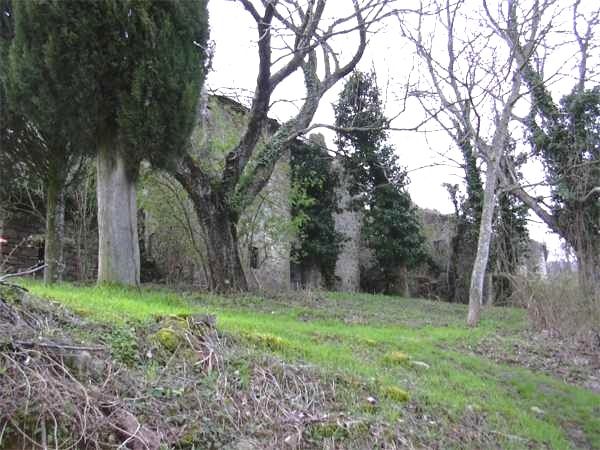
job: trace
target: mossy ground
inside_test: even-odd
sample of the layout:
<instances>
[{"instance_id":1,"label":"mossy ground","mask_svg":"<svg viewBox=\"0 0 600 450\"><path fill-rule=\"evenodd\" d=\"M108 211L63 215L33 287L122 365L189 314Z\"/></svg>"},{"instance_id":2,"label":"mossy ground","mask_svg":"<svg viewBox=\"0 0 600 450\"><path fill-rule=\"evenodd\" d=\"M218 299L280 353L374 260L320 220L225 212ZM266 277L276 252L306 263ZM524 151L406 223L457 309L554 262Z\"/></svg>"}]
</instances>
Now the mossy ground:
<instances>
[{"instance_id":1,"label":"mossy ground","mask_svg":"<svg viewBox=\"0 0 600 450\"><path fill-rule=\"evenodd\" d=\"M413 437L413 443L440 448L600 448L600 396L588 390L567 384L556 378L515 365L496 362L472 351L484 339L517 334L527 327L523 311L507 308L489 308L484 311L484 319L477 329L465 327L466 310L464 306L422 300L361 294L328 293L267 298L254 296L226 297L197 294L180 294L154 289L127 289L111 286L85 287L63 284L48 287L27 280L26 286L36 295L57 301L94 320L126 327L128 323L156 321L156 317L193 313L208 313L216 315L218 328L231 335L239 337L239 342L256 352L272 354L292 364L308 364L321 370L325 377L338 380L338 397L347 407L347 417L361 417L361 423L376 422L381 425L377 432L384 436L417 424L418 435ZM314 446L325 448L331 440L368 443L373 427L339 427L329 424L316 427L307 439L324 440ZM428 366L410 364L405 361L420 361Z\"/></svg>"}]
</instances>

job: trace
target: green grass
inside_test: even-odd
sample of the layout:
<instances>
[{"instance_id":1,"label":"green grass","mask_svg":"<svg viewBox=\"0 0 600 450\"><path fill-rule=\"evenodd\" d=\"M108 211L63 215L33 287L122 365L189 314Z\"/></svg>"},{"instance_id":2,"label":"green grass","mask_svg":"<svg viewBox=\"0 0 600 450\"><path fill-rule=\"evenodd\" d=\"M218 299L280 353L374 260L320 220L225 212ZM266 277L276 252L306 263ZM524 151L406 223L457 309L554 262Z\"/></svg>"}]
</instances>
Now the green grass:
<instances>
[{"instance_id":1,"label":"green grass","mask_svg":"<svg viewBox=\"0 0 600 450\"><path fill-rule=\"evenodd\" d=\"M442 443L444 433L457 424L478 427L490 434L501 448L526 448L547 446L554 449L575 448L569 437L569 430L581 430L590 448L600 448L600 397L586 390L567 385L557 379L519 367L498 364L466 350L483 338L495 334L511 335L527 326L522 311L506 308L489 308L484 311L485 318L476 330L465 327L466 310L464 306L422 300L360 294L327 293L319 297L263 298L253 296L228 298L206 295L178 295L167 291L126 289L113 286L81 287L65 284L48 287L27 280L26 285L36 295L60 302L78 313L98 321L124 324L129 321L147 321L157 316L199 312L216 314L219 328L266 352L272 352L289 361L304 361L349 379L358 378L364 390L381 399L377 414L392 424L406 413L403 404L385 395L392 387L407 391L413 404L418 405L439 427ZM390 352L404 352L411 358L408 362L390 363ZM414 365L412 361L425 362L430 368ZM478 425L470 425L474 415ZM542 409L543 414L536 413L535 408Z\"/></svg>"}]
</instances>

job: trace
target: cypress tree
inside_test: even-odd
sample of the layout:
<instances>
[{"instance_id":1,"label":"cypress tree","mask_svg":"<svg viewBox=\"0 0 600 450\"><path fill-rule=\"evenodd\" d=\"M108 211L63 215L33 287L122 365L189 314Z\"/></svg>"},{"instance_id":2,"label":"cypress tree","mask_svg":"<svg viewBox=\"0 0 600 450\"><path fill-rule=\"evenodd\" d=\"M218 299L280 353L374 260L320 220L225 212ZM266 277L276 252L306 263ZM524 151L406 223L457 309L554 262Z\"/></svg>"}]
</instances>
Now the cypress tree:
<instances>
[{"instance_id":1,"label":"cypress tree","mask_svg":"<svg viewBox=\"0 0 600 450\"><path fill-rule=\"evenodd\" d=\"M140 162L146 159L159 168L168 165L184 149L193 125L197 100L205 71L205 46L208 36L206 0L99 0L92 2L61 0L40 0L15 3L15 36L10 51L10 89L13 102L43 133L50 132L58 144L67 144L74 149L90 149L97 155L97 176L99 251L98 282L139 283L139 251L137 234L135 182Z\"/></svg>"},{"instance_id":2,"label":"cypress tree","mask_svg":"<svg viewBox=\"0 0 600 450\"><path fill-rule=\"evenodd\" d=\"M355 72L347 82L335 107L338 146L346 155L346 169L351 175L354 181L351 192L357 200L357 206L363 210L363 234L366 244L373 252L380 272L386 285L386 291L392 291L399 276L404 284L402 288L403 294L408 294L407 269L425 260L427 256L424 247L425 240L415 208L406 189L407 178L405 172L399 164L394 148L387 143L387 133L385 129L388 122L384 114L375 75Z\"/></svg>"},{"instance_id":3,"label":"cypress tree","mask_svg":"<svg viewBox=\"0 0 600 450\"><path fill-rule=\"evenodd\" d=\"M15 36L15 17L12 1L2 0L0 4L0 159L1 169L0 195L4 196L15 193L15 177L22 184L42 182L45 187L46 207L45 260L44 279L47 284L53 282L60 278L60 264L62 260L62 242L60 228L64 211L59 205L61 198L66 175L70 167L79 154L74 152L55 126L41 128L24 114L22 100L10 79L9 52ZM53 122L59 121L58 116Z\"/></svg>"}]
</instances>

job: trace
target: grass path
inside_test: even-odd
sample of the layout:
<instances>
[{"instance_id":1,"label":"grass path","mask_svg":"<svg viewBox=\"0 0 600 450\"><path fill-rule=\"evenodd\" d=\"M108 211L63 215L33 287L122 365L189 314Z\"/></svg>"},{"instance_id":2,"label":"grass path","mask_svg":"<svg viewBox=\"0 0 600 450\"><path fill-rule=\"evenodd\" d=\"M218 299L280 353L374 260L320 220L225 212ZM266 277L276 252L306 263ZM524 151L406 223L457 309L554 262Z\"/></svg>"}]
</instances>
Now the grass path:
<instances>
[{"instance_id":1,"label":"grass path","mask_svg":"<svg viewBox=\"0 0 600 450\"><path fill-rule=\"evenodd\" d=\"M216 315L219 328L290 361L301 361L320 366L330 373L343 375L348 380L357 380L361 392L369 392L382 400L378 413L390 423L401 421L408 405L387 395L397 388L410 393L410 405L416 405L429 420L431 439L439 438L441 442L458 425L491 435L499 448L600 448L600 397L587 390L568 385L554 378L519 367L496 363L468 351L483 338L498 334L515 334L526 326L522 311L506 308L491 308L484 312L485 318L480 327L473 330L463 325L466 312L464 306L419 300L357 294L335 293L292 298L270 298L248 297L226 298L204 295L181 295L159 290L135 290L112 287L77 287L67 284L48 287L29 281L25 284L36 295L60 302L83 316L117 325L132 321L141 325L156 316L208 312Z\"/></svg>"}]
</instances>

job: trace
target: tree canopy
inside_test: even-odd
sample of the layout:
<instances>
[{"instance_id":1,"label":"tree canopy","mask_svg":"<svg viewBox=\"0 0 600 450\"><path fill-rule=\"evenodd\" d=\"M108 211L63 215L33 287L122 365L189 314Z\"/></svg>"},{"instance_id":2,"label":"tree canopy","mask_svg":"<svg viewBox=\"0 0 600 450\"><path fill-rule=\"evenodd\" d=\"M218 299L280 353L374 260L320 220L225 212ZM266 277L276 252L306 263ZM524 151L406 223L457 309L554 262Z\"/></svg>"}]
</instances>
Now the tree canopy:
<instances>
[{"instance_id":1,"label":"tree canopy","mask_svg":"<svg viewBox=\"0 0 600 450\"><path fill-rule=\"evenodd\" d=\"M200 0L159 1L154 2L136 1L99 0L92 2L56 1L15 2L15 37L10 52L10 96L12 103L43 132L50 130L60 143L80 148L94 148L99 140L118 140L121 151L125 152L132 169L144 158L158 165L165 165L173 154L181 153L193 125L195 107L204 72L205 48L208 32L206 1Z\"/></svg>"}]
</instances>

